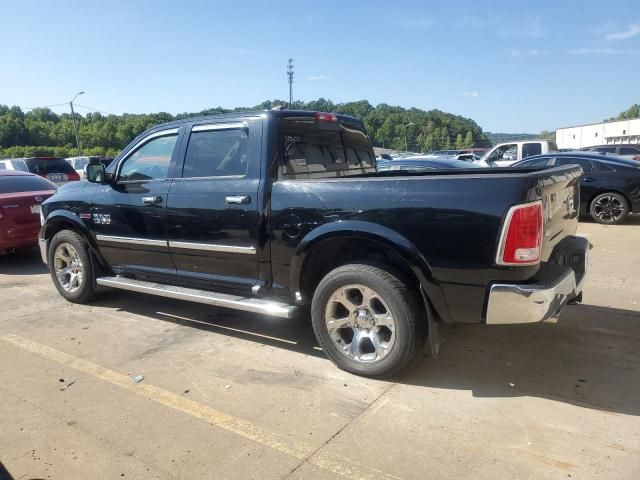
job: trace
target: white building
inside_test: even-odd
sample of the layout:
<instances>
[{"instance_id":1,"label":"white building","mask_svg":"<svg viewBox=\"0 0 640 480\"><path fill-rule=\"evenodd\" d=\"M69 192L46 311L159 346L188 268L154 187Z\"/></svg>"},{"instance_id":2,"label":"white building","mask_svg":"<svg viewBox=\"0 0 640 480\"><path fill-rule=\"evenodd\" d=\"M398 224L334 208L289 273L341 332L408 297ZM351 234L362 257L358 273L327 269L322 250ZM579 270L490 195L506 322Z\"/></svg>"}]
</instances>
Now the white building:
<instances>
[{"instance_id":1,"label":"white building","mask_svg":"<svg viewBox=\"0 0 640 480\"><path fill-rule=\"evenodd\" d=\"M635 119L616 121L562 128L556 129L556 141L558 148L580 148L608 144L640 144L640 118Z\"/></svg>"}]
</instances>

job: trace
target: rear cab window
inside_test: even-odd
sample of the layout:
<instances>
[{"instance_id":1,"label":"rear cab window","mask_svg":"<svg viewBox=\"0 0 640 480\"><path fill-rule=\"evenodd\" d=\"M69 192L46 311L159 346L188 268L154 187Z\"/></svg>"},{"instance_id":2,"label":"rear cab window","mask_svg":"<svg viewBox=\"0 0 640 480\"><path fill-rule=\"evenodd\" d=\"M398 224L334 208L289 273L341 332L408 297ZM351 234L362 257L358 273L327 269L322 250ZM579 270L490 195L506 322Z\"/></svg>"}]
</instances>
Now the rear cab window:
<instances>
[{"instance_id":1,"label":"rear cab window","mask_svg":"<svg viewBox=\"0 0 640 480\"><path fill-rule=\"evenodd\" d=\"M313 117L292 117L278 119L279 143L281 160L278 176L283 179L308 179L333 178L371 173L376 171L375 160L370 141L362 126L342 121L317 120Z\"/></svg>"}]
</instances>

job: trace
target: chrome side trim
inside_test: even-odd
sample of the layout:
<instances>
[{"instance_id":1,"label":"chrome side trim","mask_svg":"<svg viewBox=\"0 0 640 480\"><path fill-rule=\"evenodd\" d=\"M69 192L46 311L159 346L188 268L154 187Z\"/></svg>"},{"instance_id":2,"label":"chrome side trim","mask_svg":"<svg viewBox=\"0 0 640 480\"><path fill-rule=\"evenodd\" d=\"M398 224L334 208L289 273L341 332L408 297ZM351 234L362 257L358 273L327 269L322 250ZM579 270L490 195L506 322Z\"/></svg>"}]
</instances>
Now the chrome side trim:
<instances>
[{"instance_id":1,"label":"chrome side trim","mask_svg":"<svg viewBox=\"0 0 640 480\"><path fill-rule=\"evenodd\" d=\"M141 238L125 237L120 236L100 235L96 235L96 239L101 242L121 243L150 246L168 247L166 240L145 239Z\"/></svg>"},{"instance_id":2,"label":"chrome side trim","mask_svg":"<svg viewBox=\"0 0 640 480\"><path fill-rule=\"evenodd\" d=\"M256 247L251 247L228 245L210 244L189 242L169 241L168 244L170 248L174 248L206 251L230 253L249 254L256 254Z\"/></svg>"},{"instance_id":3,"label":"chrome side trim","mask_svg":"<svg viewBox=\"0 0 640 480\"><path fill-rule=\"evenodd\" d=\"M232 123L218 123L199 125L193 126L191 130L193 132L197 132L214 130L237 129L244 129L248 128L246 124L241 122L234 122Z\"/></svg>"},{"instance_id":4,"label":"chrome side trim","mask_svg":"<svg viewBox=\"0 0 640 480\"><path fill-rule=\"evenodd\" d=\"M175 299L183 300L215 306L268 315L283 318L292 318L296 310L295 306L283 303L254 298L244 297L219 293L186 288L172 285L166 285L142 281L117 276L115 277L101 277L96 279L97 285L127 290Z\"/></svg>"}]
</instances>

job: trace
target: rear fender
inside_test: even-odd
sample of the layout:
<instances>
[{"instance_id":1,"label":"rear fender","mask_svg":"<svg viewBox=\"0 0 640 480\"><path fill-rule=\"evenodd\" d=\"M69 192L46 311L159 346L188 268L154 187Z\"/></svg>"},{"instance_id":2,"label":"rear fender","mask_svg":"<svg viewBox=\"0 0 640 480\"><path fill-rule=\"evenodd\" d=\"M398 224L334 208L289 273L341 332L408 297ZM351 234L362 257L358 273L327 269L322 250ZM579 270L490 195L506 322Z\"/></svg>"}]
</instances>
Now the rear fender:
<instances>
[{"instance_id":1,"label":"rear fender","mask_svg":"<svg viewBox=\"0 0 640 480\"><path fill-rule=\"evenodd\" d=\"M290 284L291 291L297 292L301 290L301 280L307 258L314 248L323 241L339 236L361 238L381 245L390 249L400 256L417 279L443 321L451 324L451 317L442 290L428 261L412 242L392 229L370 222L351 220L327 223L309 232L298 245L291 261L290 276Z\"/></svg>"}]
</instances>

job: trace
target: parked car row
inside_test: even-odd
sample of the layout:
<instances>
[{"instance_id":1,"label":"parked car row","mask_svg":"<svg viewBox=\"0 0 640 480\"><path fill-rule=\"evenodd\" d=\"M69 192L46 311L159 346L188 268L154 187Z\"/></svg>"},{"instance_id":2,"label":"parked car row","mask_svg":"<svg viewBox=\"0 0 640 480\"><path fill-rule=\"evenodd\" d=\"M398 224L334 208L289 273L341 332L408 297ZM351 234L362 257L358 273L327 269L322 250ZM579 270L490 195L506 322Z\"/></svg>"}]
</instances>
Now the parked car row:
<instances>
[{"instance_id":1,"label":"parked car row","mask_svg":"<svg viewBox=\"0 0 640 480\"><path fill-rule=\"evenodd\" d=\"M98 161L107 166L113 159L109 157L95 156L81 156L68 158L52 157L37 157L6 159L0 160L0 170L17 171L29 172L45 178L58 185L62 185L66 183L79 180L84 179L84 167L92 160Z\"/></svg>"}]
</instances>

